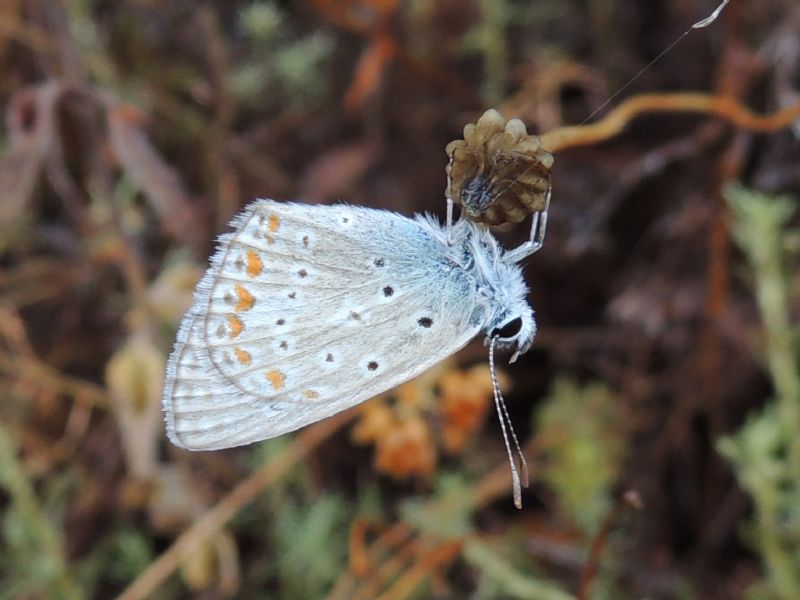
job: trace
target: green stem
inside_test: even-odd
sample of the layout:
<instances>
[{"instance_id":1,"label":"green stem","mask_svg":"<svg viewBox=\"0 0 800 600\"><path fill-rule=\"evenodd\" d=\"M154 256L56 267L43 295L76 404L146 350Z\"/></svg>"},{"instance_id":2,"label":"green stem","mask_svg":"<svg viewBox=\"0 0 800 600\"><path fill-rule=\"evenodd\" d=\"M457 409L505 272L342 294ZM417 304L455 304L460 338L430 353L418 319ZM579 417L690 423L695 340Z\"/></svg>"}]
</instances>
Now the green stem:
<instances>
[{"instance_id":1,"label":"green stem","mask_svg":"<svg viewBox=\"0 0 800 600\"><path fill-rule=\"evenodd\" d=\"M800 374L797 369L797 349L789 318L787 281L780 254L763 264L761 269L757 269L757 295L760 309L767 333L767 364L776 389L776 394L785 434L789 447L790 471L796 485L800 490L800 438L797 434L800 430Z\"/></svg>"},{"instance_id":2,"label":"green stem","mask_svg":"<svg viewBox=\"0 0 800 600\"><path fill-rule=\"evenodd\" d=\"M469 540L464 547L464 555L467 561L479 569L492 579L508 597L529 600L574 600L573 596L548 581L532 577L528 574L523 574L512 567L506 559L498 555L487 545L479 540Z\"/></svg>"},{"instance_id":3,"label":"green stem","mask_svg":"<svg viewBox=\"0 0 800 600\"><path fill-rule=\"evenodd\" d=\"M753 269L757 301L766 332L766 354L767 366L775 388L777 409L781 430L781 439L787 450L787 465L788 477L794 493L782 490L780 481L775 481L770 485L753 485L750 490L755 502L760 545L767 570L777 592L787 599L800 598L800 579L790 551L786 546L786 535L783 530L784 497L795 497L800 490L800 382L798 347L790 319L788 277L785 264L786 258L785 249L786 227L795 209L791 200L763 196L742 188L732 187L726 193L735 217L735 234Z\"/></svg>"},{"instance_id":4,"label":"green stem","mask_svg":"<svg viewBox=\"0 0 800 600\"><path fill-rule=\"evenodd\" d=\"M508 23L510 9L506 0L480 0L480 7L482 14L481 32L482 36L482 49L484 61L484 76L483 91L485 100L489 106L497 105L504 96L504 86L506 85L508 54L508 49L506 40L507 36L506 30Z\"/></svg>"},{"instance_id":5,"label":"green stem","mask_svg":"<svg viewBox=\"0 0 800 600\"><path fill-rule=\"evenodd\" d=\"M52 581L42 583L49 588L54 597L69 600L80 600L83 596L69 573L59 538L39 504L33 489L16 457L17 450L6 427L0 422L0 485L4 486L10 495L14 507L36 539L42 558L52 565L53 571Z\"/></svg>"},{"instance_id":6,"label":"green stem","mask_svg":"<svg viewBox=\"0 0 800 600\"><path fill-rule=\"evenodd\" d=\"M764 562L769 574L769 578L773 583L777 592L787 600L792 600L800 598L800 582L797 578L797 574L790 556L782 544L782 535L778 525L780 521L780 510L777 504L777 494L775 490L753 490L756 512L756 521L759 533L759 542L762 549Z\"/></svg>"}]
</instances>

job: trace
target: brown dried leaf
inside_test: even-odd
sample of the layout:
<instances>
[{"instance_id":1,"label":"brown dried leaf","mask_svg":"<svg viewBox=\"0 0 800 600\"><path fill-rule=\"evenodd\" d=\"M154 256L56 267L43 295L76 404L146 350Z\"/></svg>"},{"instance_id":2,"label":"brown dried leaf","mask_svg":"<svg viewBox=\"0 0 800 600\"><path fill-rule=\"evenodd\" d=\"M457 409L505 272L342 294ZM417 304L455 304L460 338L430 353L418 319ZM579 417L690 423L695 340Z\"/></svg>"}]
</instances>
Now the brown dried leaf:
<instances>
[{"instance_id":1,"label":"brown dried leaf","mask_svg":"<svg viewBox=\"0 0 800 600\"><path fill-rule=\"evenodd\" d=\"M157 215L165 230L191 247L197 247L202 232L197 226L194 211L179 174L158 154L149 141L143 127L144 117L137 109L129 105L108 103L107 117L111 147L126 174L143 192L150 205Z\"/></svg>"},{"instance_id":2,"label":"brown dried leaf","mask_svg":"<svg viewBox=\"0 0 800 600\"><path fill-rule=\"evenodd\" d=\"M156 316L165 322L174 326L190 307L193 299L194 289L203 273L201 267L187 261L177 261L167 265L148 288L148 300Z\"/></svg>"},{"instance_id":3,"label":"brown dried leaf","mask_svg":"<svg viewBox=\"0 0 800 600\"><path fill-rule=\"evenodd\" d=\"M527 133L524 123L517 119L505 120L496 110L490 109L483 114L476 124L467 124L464 128L463 140L454 140L448 144L446 150L450 159L447 169L448 177L447 196L462 207L463 215L470 220L497 225L505 223L520 223L531 213L544 210L550 183L550 173L554 160L552 154L542 148L539 137Z\"/></svg>"},{"instance_id":4,"label":"brown dried leaf","mask_svg":"<svg viewBox=\"0 0 800 600\"><path fill-rule=\"evenodd\" d=\"M211 541L206 541L182 562L180 569L181 576L184 581L191 590L196 592L204 590L212 586L215 578L215 551Z\"/></svg>"},{"instance_id":5,"label":"brown dried leaf","mask_svg":"<svg viewBox=\"0 0 800 600\"><path fill-rule=\"evenodd\" d=\"M193 485L189 472L182 466L170 464L160 464L152 481L153 485L148 504L148 517L152 526L156 531L167 534L175 534L183 530L199 518L209 509L203 490Z\"/></svg>"},{"instance_id":6,"label":"brown dried leaf","mask_svg":"<svg viewBox=\"0 0 800 600\"><path fill-rule=\"evenodd\" d=\"M0 188L4 196L0 204L0 225L6 233L12 231L30 216L29 207L38 181L42 163L49 150L56 143L57 133L55 122L55 107L63 91L62 86L54 81L39 86L22 89L12 97L5 116L9 140L9 154L0 160Z\"/></svg>"},{"instance_id":7,"label":"brown dried leaf","mask_svg":"<svg viewBox=\"0 0 800 600\"><path fill-rule=\"evenodd\" d=\"M239 572L239 560L235 542L229 530L223 530L204 543L182 563L180 572L184 581L191 590L198 592L215 587L218 597L225 598L232 597L238 590L240 581Z\"/></svg>"},{"instance_id":8,"label":"brown dried leaf","mask_svg":"<svg viewBox=\"0 0 800 600\"><path fill-rule=\"evenodd\" d=\"M363 107L367 99L371 97L379 86L390 63L396 55L398 50L397 45L389 35L378 35L365 50L360 58L351 84L345 95L344 106L350 111L354 111Z\"/></svg>"},{"instance_id":9,"label":"brown dried leaf","mask_svg":"<svg viewBox=\"0 0 800 600\"><path fill-rule=\"evenodd\" d=\"M399 0L348 0L344 1L338 0L312 0L312 5L328 20L345 29L357 33L366 34L378 24L387 21L397 10Z\"/></svg>"},{"instance_id":10,"label":"brown dried leaf","mask_svg":"<svg viewBox=\"0 0 800 600\"><path fill-rule=\"evenodd\" d=\"M309 202L320 202L338 199L363 176L368 169L380 155L380 148L374 143L362 141L336 147L324 154L312 163L303 180L299 196Z\"/></svg>"},{"instance_id":11,"label":"brown dried leaf","mask_svg":"<svg viewBox=\"0 0 800 600\"><path fill-rule=\"evenodd\" d=\"M0 160L0 187L3 191L3 200L0 204L0 221L2 240L27 220L25 216L30 216L28 209L38 178L40 167L39 157L31 147L23 151L18 151L10 154Z\"/></svg>"},{"instance_id":12,"label":"brown dried leaf","mask_svg":"<svg viewBox=\"0 0 800 600\"><path fill-rule=\"evenodd\" d=\"M161 392L163 385L166 360L164 354L154 343L150 334L145 330L133 332L124 345L117 350L106 367L106 381L112 401L112 406L121 434L128 470L134 478L151 479L156 469L158 443L161 437Z\"/></svg>"}]
</instances>

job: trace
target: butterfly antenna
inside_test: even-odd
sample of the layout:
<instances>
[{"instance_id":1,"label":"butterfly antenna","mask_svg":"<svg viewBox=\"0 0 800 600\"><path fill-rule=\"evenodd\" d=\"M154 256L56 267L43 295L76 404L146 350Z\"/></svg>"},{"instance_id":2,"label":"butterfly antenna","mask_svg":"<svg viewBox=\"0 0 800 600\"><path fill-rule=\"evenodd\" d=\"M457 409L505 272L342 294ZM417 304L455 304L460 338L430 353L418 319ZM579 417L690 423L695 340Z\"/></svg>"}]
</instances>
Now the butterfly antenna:
<instances>
[{"instance_id":1,"label":"butterfly antenna","mask_svg":"<svg viewBox=\"0 0 800 600\"><path fill-rule=\"evenodd\" d=\"M509 460L512 478L513 500L516 508L522 509L521 486L528 487L529 483L528 467L512 425L498 382L494 361L494 350L497 339L496 335L490 340L489 355L489 360L494 400ZM509 439L508 432L509 430L519 459L519 472L513 456ZM508 423L508 431L505 427ZM520 470L522 474L520 479Z\"/></svg>"}]
</instances>

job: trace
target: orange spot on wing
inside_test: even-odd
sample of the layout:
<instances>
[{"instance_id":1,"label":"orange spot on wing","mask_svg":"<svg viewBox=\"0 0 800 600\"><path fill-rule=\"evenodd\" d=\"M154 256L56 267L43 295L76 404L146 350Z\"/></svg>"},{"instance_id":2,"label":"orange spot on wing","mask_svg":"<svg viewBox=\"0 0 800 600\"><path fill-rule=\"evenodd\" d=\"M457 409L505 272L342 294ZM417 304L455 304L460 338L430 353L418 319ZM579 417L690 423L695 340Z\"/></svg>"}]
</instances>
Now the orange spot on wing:
<instances>
[{"instance_id":1,"label":"orange spot on wing","mask_svg":"<svg viewBox=\"0 0 800 600\"><path fill-rule=\"evenodd\" d=\"M247 262L246 271L249 276L253 278L258 276L263 270L263 263L261 258L257 252L253 250L248 250L247 255Z\"/></svg>"},{"instance_id":2,"label":"orange spot on wing","mask_svg":"<svg viewBox=\"0 0 800 600\"><path fill-rule=\"evenodd\" d=\"M311 399L318 399L320 395L319 393L314 390L308 389L303 391L303 394L306 398Z\"/></svg>"},{"instance_id":3,"label":"orange spot on wing","mask_svg":"<svg viewBox=\"0 0 800 600\"><path fill-rule=\"evenodd\" d=\"M280 223L280 218L274 213L269 216L268 224L267 227L270 232L275 233L279 229Z\"/></svg>"},{"instance_id":4,"label":"orange spot on wing","mask_svg":"<svg viewBox=\"0 0 800 600\"><path fill-rule=\"evenodd\" d=\"M253 306L255 302L255 297L243 286L240 284L236 284L235 290L238 300L234 308L238 312L242 312L250 310Z\"/></svg>"},{"instance_id":5,"label":"orange spot on wing","mask_svg":"<svg viewBox=\"0 0 800 600\"><path fill-rule=\"evenodd\" d=\"M228 315L228 323L230 330L229 337L232 339L236 338L244 329L244 325L240 318L235 315Z\"/></svg>"},{"instance_id":6,"label":"orange spot on wing","mask_svg":"<svg viewBox=\"0 0 800 600\"><path fill-rule=\"evenodd\" d=\"M272 371L267 372L266 376L268 380L275 390L279 390L283 387L285 378L283 374L279 371L275 370L270 370Z\"/></svg>"},{"instance_id":7,"label":"orange spot on wing","mask_svg":"<svg viewBox=\"0 0 800 600\"><path fill-rule=\"evenodd\" d=\"M238 347L234 349L234 352L238 361L245 366L251 364L251 357L250 353Z\"/></svg>"}]
</instances>

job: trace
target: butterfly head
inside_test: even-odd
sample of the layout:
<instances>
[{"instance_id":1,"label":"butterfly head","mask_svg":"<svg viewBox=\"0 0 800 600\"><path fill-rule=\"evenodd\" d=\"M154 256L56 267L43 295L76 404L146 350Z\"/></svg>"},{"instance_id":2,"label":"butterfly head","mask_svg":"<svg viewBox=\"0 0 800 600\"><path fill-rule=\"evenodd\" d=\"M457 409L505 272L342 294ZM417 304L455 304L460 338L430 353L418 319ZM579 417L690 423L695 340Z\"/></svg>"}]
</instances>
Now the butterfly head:
<instances>
[{"instance_id":1,"label":"butterfly head","mask_svg":"<svg viewBox=\"0 0 800 600\"><path fill-rule=\"evenodd\" d=\"M532 310L526 302L522 302L508 309L497 314L487 328L487 341L496 340L496 346L501 349L514 349L514 354L509 362L514 362L520 354L524 354L531 347L536 331L536 325Z\"/></svg>"}]
</instances>

